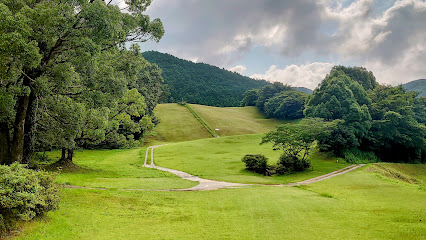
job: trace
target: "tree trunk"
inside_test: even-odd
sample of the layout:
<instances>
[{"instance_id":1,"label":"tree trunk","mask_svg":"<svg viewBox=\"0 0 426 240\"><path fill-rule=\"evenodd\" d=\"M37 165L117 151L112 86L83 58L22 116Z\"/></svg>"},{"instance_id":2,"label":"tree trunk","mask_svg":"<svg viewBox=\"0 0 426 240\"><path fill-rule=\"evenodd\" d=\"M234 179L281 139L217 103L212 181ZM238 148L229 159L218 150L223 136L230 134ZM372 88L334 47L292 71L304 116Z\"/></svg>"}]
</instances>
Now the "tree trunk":
<instances>
[{"instance_id":1,"label":"tree trunk","mask_svg":"<svg viewBox=\"0 0 426 240\"><path fill-rule=\"evenodd\" d=\"M29 101L30 96L21 96L18 101L17 107L17 111L14 126L13 138L11 152L11 162L17 162L21 163L22 161L23 155L25 126L25 121L27 113Z\"/></svg>"},{"instance_id":2,"label":"tree trunk","mask_svg":"<svg viewBox=\"0 0 426 240\"><path fill-rule=\"evenodd\" d=\"M0 164L4 164L8 162L10 155L10 142L9 129L7 123L3 122L0 122Z\"/></svg>"},{"instance_id":3,"label":"tree trunk","mask_svg":"<svg viewBox=\"0 0 426 240\"><path fill-rule=\"evenodd\" d=\"M65 161L66 157L66 149L64 148L62 148L62 152L60 161Z\"/></svg>"},{"instance_id":4,"label":"tree trunk","mask_svg":"<svg viewBox=\"0 0 426 240\"><path fill-rule=\"evenodd\" d=\"M30 163L34 149L34 138L35 120L36 108L35 101L35 97L33 93L31 93L29 99L27 114L25 121L24 130L24 139L23 156L22 163L26 164Z\"/></svg>"},{"instance_id":5,"label":"tree trunk","mask_svg":"<svg viewBox=\"0 0 426 240\"><path fill-rule=\"evenodd\" d=\"M73 149L68 149L68 155L67 159L72 162L73 154Z\"/></svg>"}]
</instances>

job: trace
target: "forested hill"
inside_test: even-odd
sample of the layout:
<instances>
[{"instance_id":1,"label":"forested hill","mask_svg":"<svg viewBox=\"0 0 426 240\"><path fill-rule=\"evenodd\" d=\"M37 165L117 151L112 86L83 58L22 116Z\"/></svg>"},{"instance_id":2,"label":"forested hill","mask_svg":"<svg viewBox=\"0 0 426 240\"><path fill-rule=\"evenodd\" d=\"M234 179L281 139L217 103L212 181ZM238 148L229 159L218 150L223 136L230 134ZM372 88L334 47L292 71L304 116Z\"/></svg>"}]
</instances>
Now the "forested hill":
<instances>
[{"instance_id":1,"label":"forested hill","mask_svg":"<svg viewBox=\"0 0 426 240\"><path fill-rule=\"evenodd\" d=\"M269 84L265 81L255 80L227 70L203 63L195 63L175 57L171 55L154 51L148 51L141 54L145 59L152 63L156 63L162 70L162 76L165 82L168 86L170 90L169 102L179 102L183 100L189 103L193 103L212 106L239 106L243 97L243 93L248 90L261 88Z\"/></svg>"},{"instance_id":2,"label":"forested hill","mask_svg":"<svg viewBox=\"0 0 426 240\"><path fill-rule=\"evenodd\" d=\"M419 80L412 81L402 85L407 91L414 91L419 92L418 98L419 97L425 97L426 95L426 79L417 79Z\"/></svg>"}]
</instances>

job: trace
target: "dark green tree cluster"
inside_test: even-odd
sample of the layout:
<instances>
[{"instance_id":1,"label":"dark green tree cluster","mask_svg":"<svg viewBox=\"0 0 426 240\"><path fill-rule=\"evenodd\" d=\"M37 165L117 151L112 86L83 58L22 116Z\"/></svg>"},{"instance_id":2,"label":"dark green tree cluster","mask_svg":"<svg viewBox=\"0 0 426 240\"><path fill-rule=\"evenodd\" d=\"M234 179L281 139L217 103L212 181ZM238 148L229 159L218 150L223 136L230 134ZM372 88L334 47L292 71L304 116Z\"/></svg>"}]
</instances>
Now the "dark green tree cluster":
<instances>
[{"instance_id":1,"label":"dark green tree cluster","mask_svg":"<svg viewBox=\"0 0 426 240\"><path fill-rule=\"evenodd\" d=\"M162 93L162 81L160 69L143 59L137 44L126 50L125 43L131 41L144 42L150 40L158 41L164 33L160 19L151 20L143 13L151 2L150 0L134 1L126 0L127 7L126 11L122 11L110 1L93 0L87 1L78 0L64 1L57 0L45 1L27 0L10 1L0 0L0 147L0 164L15 162L28 163L34 151L49 148L63 148L63 158L72 158L72 150L78 147L128 147L139 143L157 121L152 112Z\"/></svg>"},{"instance_id":2,"label":"dark green tree cluster","mask_svg":"<svg viewBox=\"0 0 426 240\"><path fill-rule=\"evenodd\" d=\"M305 101L309 94L308 94L297 89L281 83L276 82L259 89L255 89L246 91L243 95L243 99L240 104L242 106L255 106L261 111L265 113L267 117L271 118L288 119L298 119L304 117L303 113Z\"/></svg>"},{"instance_id":3,"label":"dark green tree cluster","mask_svg":"<svg viewBox=\"0 0 426 240\"><path fill-rule=\"evenodd\" d=\"M426 129L424 123L424 99L420 98L416 99L417 93L413 92L406 92L402 86L395 87L378 85L373 74L364 68L335 66L305 103L305 116L322 118L328 121L337 120L341 121L333 130L330 135L319 139L319 145L322 150L330 150L339 155L343 156L361 151L374 153L383 160L395 162L425 162L425 143Z\"/></svg>"},{"instance_id":4,"label":"dark green tree cluster","mask_svg":"<svg viewBox=\"0 0 426 240\"><path fill-rule=\"evenodd\" d=\"M237 73L228 71L214 66L202 63L194 63L190 61L180 59L168 54L161 53L153 51L143 52L143 57L152 63L158 64L162 71L162 76L170 91L170 95L167 99L168 102L179 102L183 101L190 103L224 107L239 106L243 93L248 90L260 88L269 84L265 81L255 80L241 75Z\"/></svg>"},{"instance_id":5,"label":"dark green tree cluster","mask_svg":"<svg viewBox=\"0 0 426 240\"><path fill-rule=\"evenodd\" d=\"M247 170L269 176L275 174L280 175L304 171L312 166L308 158L315 140L329 135L331 130L339 121L327 122L319 118L308 118L302 120L297 124L286 124L278 126L276 131L270 132L263 137L260 144L271 143L273 144L273 149L283 151L279 159L275 165L268 164L268 159L262 155L246 155L242 158L242 162L244 162Z\"/></svg>"}]
</instances>

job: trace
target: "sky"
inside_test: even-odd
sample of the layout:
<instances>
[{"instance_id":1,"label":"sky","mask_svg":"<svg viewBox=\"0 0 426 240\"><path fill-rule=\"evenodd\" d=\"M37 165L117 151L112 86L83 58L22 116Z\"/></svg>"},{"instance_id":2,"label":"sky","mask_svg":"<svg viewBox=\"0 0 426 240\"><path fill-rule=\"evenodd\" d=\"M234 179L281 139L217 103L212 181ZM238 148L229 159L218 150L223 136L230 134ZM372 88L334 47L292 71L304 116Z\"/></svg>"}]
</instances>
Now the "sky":
<instances>
[{"instance_id":1,"label":"sky","mask_svg":"<svg viewBox=\"0 0 426 240\"><path fill-rule=\"evenodd\" d=\"M161 18L165 29L165 35L158 43L150 42L140 44L143 51L153 50L166 53L195 62L203 62L233 71L249 77L314 89L326 75L334 65L361 66L374 73L379 83L395 85L426 77L426 2L421 0L263 0L153 0L146 12L152 19Z\"/></svg>"}]
</instances>

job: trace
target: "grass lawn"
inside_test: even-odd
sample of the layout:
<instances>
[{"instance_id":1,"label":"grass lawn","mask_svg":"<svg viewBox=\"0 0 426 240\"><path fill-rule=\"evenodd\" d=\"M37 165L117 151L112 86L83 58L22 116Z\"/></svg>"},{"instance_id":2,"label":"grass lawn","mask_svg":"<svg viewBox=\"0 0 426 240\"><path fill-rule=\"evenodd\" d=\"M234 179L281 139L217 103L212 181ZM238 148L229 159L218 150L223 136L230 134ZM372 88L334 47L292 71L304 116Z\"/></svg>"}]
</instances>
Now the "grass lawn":
<instances>
[{"instance_id":1,"label":"grass lawn","mask_svg":"<svg viewBox=\"0 0 426 240\"><path fill-rule=\"evenodd\" d=\"M155 129L156 136L149 139L150 142L175 142L186 141L204 138L210 138L212 137L209 133L194 117L190 111L184 106L178 104L172 103L167 104L158 104L154 111L156 116L160 119L160 123Z\"/></svg>"},{"instance_id":2,"label":"grass lawn","mask_svg":"<svg viewBox=\"0 0 426 240\"><path fill-rule=\"evenodd\" d=\"M75 152L74 163L82 168L71 171L65 171L57 176L57 182L62 183L79 186L126 189L158 189L181 188L193 187L196 183L179 178L173 174L153 169L142 167L145 155L146 148L139 149L117 150L87 150ZM49 157L54 157L56 154L59 159L59 152L52 152Z\"/></svg>"},{"instance_id":3,"label":"grass lawn","mask_svg":"<svg viewBox=\"0 0 426 240\"><path fill-rule=\"evenodd\" d=\"M377 173L368 172L365 167L359 170L339 176L301 188L291 187L256 186L240 189L229 189L201 192L164 192L108 191L73 189L64 190L64 198L58 211L49 213L47 217L40 221L33 221L29 227L25 228L18 239L144 239L423 239L426 235L425 220L426 206L426 192L417 186L380 177Z\"/></svg>"},{"instance_id":4,"label":"grass lawn","mask_svg":"<svg viewBox=\"0 0 426 240\"><path fill-rule=\"evenodd\" d=\"M251 106L243 107L232 107L224 108L207 106L194 104L189 104L205 121L208 125L214 129L219 129L219 131L215 131L221 136L227 136L243 134L247 134L262 133L276 130L276 126L286 122L274 119L266 119L264 115L255 107Z\"/></svg>"},{"instance_id":5,"label":"grass lawn","mask_svg":"<svg viewBox=\"0 0 426 240\"><path fill-rule=\"evenodd\" d=\"M184 171L204 178L233 182L248 183L279 184L304 180L328 173L349 165L342 162L337 163L335 158L329 157L325 154L314 152L310 157L314 170L301 173L282 176L275 176L269 177L247 171L244 164L240 159L246 154L263 154L268 157L271 163L276 163L281 153L280 151L272 151L272 144L259 145L264 134L254 134L250 135L242 135L207 139L171 144L154 149L154 160L156 165Z\"/></svg>"}]
</instances>

